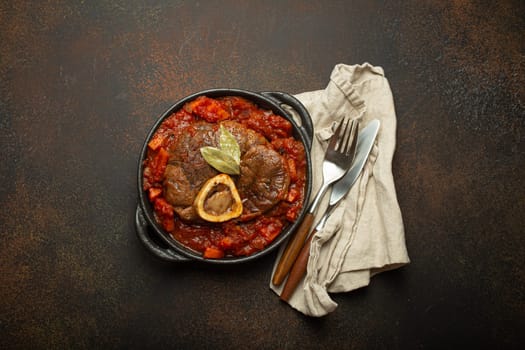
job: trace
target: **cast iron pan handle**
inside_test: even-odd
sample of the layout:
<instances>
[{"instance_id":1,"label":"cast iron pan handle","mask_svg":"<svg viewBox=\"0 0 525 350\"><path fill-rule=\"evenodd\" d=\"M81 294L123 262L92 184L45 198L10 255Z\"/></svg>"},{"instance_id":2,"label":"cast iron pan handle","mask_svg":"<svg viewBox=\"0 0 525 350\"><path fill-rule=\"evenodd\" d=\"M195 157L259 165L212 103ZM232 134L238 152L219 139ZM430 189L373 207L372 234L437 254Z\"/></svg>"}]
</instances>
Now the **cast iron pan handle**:
<instances>
[{"instance_id":1,"label":"cast iron pan handle","mask_svg":"<svg viewBox=\"0 0 525 350\"><path fill-rule=\"evenodd\" d=\"M313 123L310 114L304 106L298 99L291 95L283 92L261 92L261 94L273 100L278 104L284 104L288 105L294 109L298 114L301 120L300 128L304 131L306 138L307 147L311 150L313 135Z\"/></svg>"},{"instance_id":2,"label":"cast iron pan handle","mask_svg":"<svg viewBox=\"0 0 525 350\"><path fill-rule=\"evenodd\" d=\"M137 235L139 239L147 249L157 257L165 261L170 262L180 262L189 261L190 259L178 254L172 250L167 246L163 247L161 243L155 241L150 233L150 228L144 216L142 209L138 206L137 206L135 219L135 223Z\"/></svg>"}]
</instances>

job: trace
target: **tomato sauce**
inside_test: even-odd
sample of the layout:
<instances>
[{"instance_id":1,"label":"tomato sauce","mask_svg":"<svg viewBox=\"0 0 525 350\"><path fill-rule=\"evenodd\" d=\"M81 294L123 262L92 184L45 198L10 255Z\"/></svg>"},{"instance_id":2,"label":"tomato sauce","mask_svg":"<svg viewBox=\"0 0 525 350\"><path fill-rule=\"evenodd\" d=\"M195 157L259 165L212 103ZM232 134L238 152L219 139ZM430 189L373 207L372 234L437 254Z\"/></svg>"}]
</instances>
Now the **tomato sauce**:
<instances>
[{"instance_id":1,"label":"tomato sauce","mask_svg":"<svg viewBox=\"0 0 525 350\"><path fill-rule=\"evenodd\" d=\"M218 98L202 96L186 104L163 121L148 143L148 150L143 169L143 186L153 207L156 219L173 238L185 246L200 253L206 258L221 258L227 256L247 256L263 249L273 241L288 225L296 220L303 205L305 193L307 163L303 145L292 136L292 124L284 118L261 108L244 98L231 96ZM265 213L246 222L235 219L222 223L209 223L205 222L191 223L182 221L164 197L163 182L164 172L169 160L168 150L181 133L195 132L191 125L202 120L212 123L228 120L236 121L264 136L273 148L285 159L290 179L287 197ZM191 162L192 155L188 155L188 161Z\"/></svg>"}]
</instances>

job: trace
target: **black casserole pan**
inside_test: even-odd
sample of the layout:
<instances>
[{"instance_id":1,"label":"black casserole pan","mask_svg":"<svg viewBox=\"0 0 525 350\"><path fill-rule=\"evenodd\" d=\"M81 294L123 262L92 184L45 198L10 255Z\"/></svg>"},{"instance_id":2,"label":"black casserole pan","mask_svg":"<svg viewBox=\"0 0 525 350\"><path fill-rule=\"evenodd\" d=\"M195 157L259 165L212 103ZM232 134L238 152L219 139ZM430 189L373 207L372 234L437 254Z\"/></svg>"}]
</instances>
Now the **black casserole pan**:
<instances>
[{"instance_id":1,"label":"black casserole pan","mask_svg":"<svg viewBox=\"0 0 525 350\"><path fill-rule=\"evenodd\" d=\"M226 257L219 259L205 259L198 253L187 248L177 241L156 222L152 206L143 188L143 166L147 153L149 141L162 122L173 113L182 108L186 103L204 95L212 98L228 96L239 96L247 99L264 109L268 109L290 121L293 127L293 136L304 144L307 162L307 174L305 194L305 202L310 197L312 184L312 169L310 152L313 134L313 127L310 115L306 109L295 97L283 92L262 92L258 93L239 89L211 89L198 92L181 99L164 112L152 127L145 140L140 153L137 172L139 201L136 211L135 221L137 234L140 240L147 249L158 258L168 262L198 261L215 264L232 264L251 261L272 251L285 241L296 229L301 222L307 210L307 203L303 203L303 207L296 221L284 229L278 237L264 249L249 256L237 257ZM300 120L300 125L293 117L288 108L293 108Z\"/></svg>"}]
</instances>

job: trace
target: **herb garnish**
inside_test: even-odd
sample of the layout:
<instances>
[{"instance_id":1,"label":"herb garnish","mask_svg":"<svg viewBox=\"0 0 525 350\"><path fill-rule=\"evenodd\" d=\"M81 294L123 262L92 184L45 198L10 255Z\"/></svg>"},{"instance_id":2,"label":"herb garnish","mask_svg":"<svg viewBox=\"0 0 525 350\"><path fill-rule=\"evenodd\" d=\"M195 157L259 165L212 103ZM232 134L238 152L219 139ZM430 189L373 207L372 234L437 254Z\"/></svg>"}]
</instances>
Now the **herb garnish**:
<instances>
[{"instance_id":1,"label":"herb garnish","mask_svg":"<svg viewBox=\"0 0 525 350\"><path fill-rule=\"evenodd\" d=\"M235 138L227 129L220 125L220 129L219 148L207 146L199 148L204 159L214 168L221 172L232 175L240 175L240 148Z\"/></svg>"}]
</instances>

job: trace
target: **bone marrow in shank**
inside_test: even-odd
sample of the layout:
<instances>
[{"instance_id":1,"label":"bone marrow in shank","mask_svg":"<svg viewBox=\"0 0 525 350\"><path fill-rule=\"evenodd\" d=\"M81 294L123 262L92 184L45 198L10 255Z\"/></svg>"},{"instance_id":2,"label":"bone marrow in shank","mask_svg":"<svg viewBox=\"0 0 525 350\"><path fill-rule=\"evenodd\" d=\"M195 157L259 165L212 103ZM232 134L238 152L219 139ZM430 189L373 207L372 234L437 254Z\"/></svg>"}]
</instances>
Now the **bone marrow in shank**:
<instances>
[{"instance_id":1,"label":"bone marrow in shank","mask_svg":"<svg viewBox=\"0 0 525 350\"><path fill-rule=\"evenodd\" d=\"M199 217L209 222L224 222L239 217L242 213L243 208L241 200L232 178L226 174L219 174L206 182L196 196L194 205Z\"/></svg>"}]
</instances>

